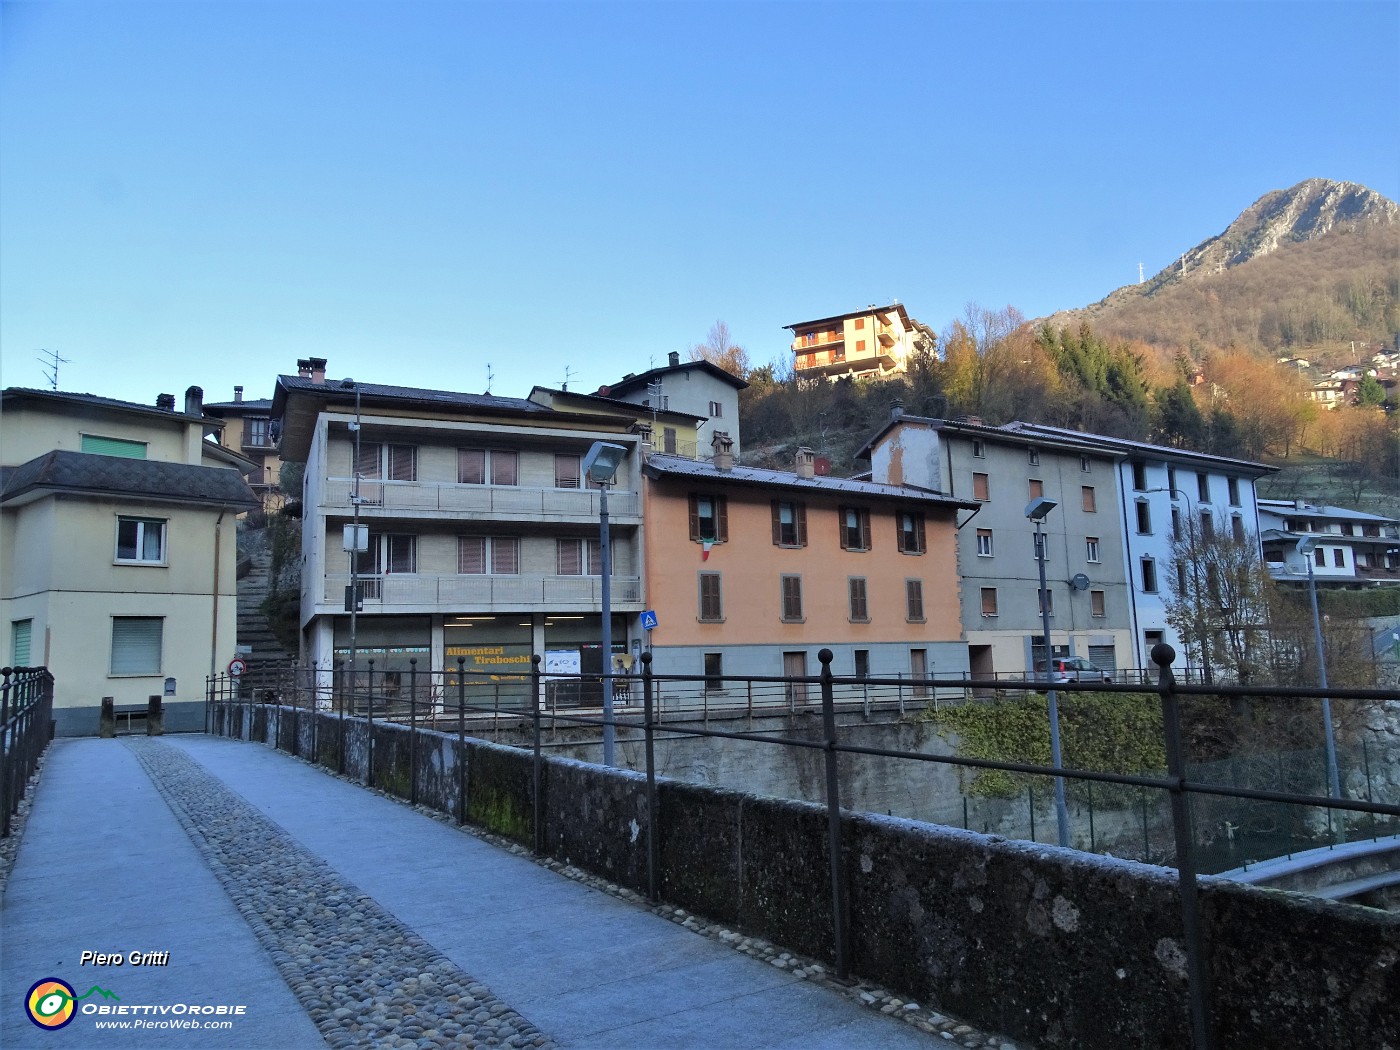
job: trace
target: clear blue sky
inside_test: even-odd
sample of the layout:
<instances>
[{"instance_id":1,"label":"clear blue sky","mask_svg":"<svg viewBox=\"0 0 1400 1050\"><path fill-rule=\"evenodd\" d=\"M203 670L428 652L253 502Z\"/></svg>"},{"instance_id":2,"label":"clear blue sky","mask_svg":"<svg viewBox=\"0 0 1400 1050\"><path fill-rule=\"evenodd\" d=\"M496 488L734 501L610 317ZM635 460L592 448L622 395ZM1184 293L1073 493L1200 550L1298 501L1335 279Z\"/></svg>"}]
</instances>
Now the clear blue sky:
<instances>
[{"instance_id":1,"label":"clear blue sky","mask_svg":"<svg viewBox=\"0 0 1400 1050\"><path fill-rule=\"evenodd\" d=\"M688 350L720 318L759 364L787 351L786 324L895 299L939 330L970 302L1037 315L1094 301L1217 232L1262 194L1316 176L1358 182L1400 198L1400 3L687 4L346 2L108 3L5 2L0 9L0 384L46 386L40 348L65 356L59 386L145 402L197 383L210 401L231 400L234 383L263 398L300 356L328 357L332 376L479 391L494 370L493 393L523 396L534 383L589 389Z\"/></svg>"}]
</instances>

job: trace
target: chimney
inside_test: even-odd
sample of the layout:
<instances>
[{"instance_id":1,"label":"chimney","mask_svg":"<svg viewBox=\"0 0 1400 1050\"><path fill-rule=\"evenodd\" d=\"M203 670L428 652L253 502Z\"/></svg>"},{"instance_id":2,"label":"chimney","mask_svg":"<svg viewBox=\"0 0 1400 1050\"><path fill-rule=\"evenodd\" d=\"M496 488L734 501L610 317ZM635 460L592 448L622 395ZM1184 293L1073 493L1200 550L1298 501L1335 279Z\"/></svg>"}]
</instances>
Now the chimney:
<instances>
[{"instance_id":1,"label":"chimney","mask_svg":"<svg viewBox=\"0 0 1400 1050\"><path fill-rule=\"evenodd\" d=\"M197 386L189 386L185 393L185 415L203 416L203 389Z\"/></svg>"},{"instance_id":2,"label":"chimney","mask_svg":"<svg viewBox=\"0 0 1400 1050\"><path fill-rule=\"evenodd\" d=\"M813 479L815 472L815 452L809 447L799 447L796 454L796 472L799 478L806 480Z\"/></svg>"},{"instance_id":3,"label":"chimney","mask_svg":"<svg viewBox=\"0 0 1400 1050\"><path fill-rule=\"evenodd\" d=\"M733 464L732 441L726 431L715 431L712 437L713 463L716 469L723 472L732 471Z\"/></svg>"},{"instance_id":4,"label":"chimney","mask_svg":"<svg viewBox=\"0 0 1400 1050\"><path fill-rule=\"evenodd\" d=\"M322 358L309 358L307 362L310 368L310 377L314 383L321 384L325 384L327 359Z\"/></svg>"},{"instance_id":5,"label":"chimney","mask_svg":"<svg viewBox=\"0 0 1400 1050\"><path fill-rule=\"evenodd\" d=\"M240 403L243 399L244 387L240 385L235 385L234 390L234 403Z\"/></svg>"},{"instance_id":6,"label":"chimney","mask_svg":"<svg viewBox=\"0 0 1400 1050\"><path fill-rule=\"evenodd\" d=\"M671 351L668 356L669 366L673 368L678 367L680 363L680 356L678 351Z\"/></svg>"},{"instance_id":7,"label":"chimney","mask_svg":"<svg viewBox=\"0 0 1400 1050\"><path fill-rule=\"evenodd\" d=\"M311 364L309 359L299 359L297 363L299 378L311 378Z\"/></svg>"},{"instance_id":8,"label":"chimney","mask_svg":"<svg viewBox=\"0 0 1400 1050\"><path fill-rule=\"evenodd\" d=\"M902 417L904 413L904 401L898 397L890 401L890 416L891 420L896 420Z\"/></svg>"},{"instance_id":9,"label":"chimney","mask_svg":"<svg viewBox=\"0 0 1400 1050\"><path fill-rule=\"evenodd\" d=\"M162 393L157 395L156 404L157 408L173 412L175 404L175 395L168 393Z\"/></svg>"},{"instance_id":10,"label":"chimney","mask_svg":"<svg viewBox=\"0 0 1400 1050\"><path fill-rule=\"evenodd\" d=\"M653 427L648 423L640 421L636 425L636 430L640 436L641 444L641 456L644 463L654 451Z\"/></svg>"}]
</instances>

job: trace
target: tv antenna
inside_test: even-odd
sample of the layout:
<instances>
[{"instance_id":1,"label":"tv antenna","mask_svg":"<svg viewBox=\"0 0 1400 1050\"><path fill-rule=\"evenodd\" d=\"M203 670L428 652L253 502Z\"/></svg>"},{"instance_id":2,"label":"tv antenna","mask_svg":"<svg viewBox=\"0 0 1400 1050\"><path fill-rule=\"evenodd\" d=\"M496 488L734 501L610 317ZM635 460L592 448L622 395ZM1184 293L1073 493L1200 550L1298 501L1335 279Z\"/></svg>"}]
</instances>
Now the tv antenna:
<instances>
[{"instance_id":1,"label":"tv antenna","mask_svg":"<svg viewBox=\"0 0 1400 1050\"><path fill-rule=\"evenodd\" d=\"M57 352L44 349L40 349L39 354L44 355L36 359L47 365L46 375L52 390L58 391L59 366L63 363L71 363L70 359L62 358Z\"/></svg>"},{"instance_id":2,"label":"tv antenna","mask_svg":"<svg viewBox=\"0 0 1400 1050\"><path fill-rule=\"evenodd\" d=\"M656 419L658 411L662 406L663 390L663 384L662 379L658 378L648 382L647 387L648 401L650 405L654 423Z\"/></svg>"},{"instance_id":3,"label":"tv antenna","mask_svg":"<svg viewBox=\"0 0 1400 1050\"><path fill-rule=\"evenodd\" d=\"M564 378L562 384L562 390L566 393L568 390L568 385L570 380L574 374L578 374L570 367L566 366Z\"/></svg>"},{"instance_id":4,"label":"tv antenna","mask_svg":"<svg viewBox=\"0 0 1400 1050\"><path fill-rule=\"evenodd\" d=\"M487 373L487 383L485 392L487 395L491 395L491 390L494 379L491 363L487 361L486 365Z\"/></svg>"}]
</instances>

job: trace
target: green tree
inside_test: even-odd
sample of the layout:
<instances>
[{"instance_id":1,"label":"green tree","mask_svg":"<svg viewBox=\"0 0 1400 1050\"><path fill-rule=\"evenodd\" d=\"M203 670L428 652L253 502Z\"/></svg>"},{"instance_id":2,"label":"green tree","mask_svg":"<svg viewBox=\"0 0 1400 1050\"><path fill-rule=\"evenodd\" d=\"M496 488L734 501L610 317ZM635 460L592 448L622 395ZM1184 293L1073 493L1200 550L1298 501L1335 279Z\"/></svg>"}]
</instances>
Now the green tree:
<instances>
[{"instance_id":1,"label":"green tree","mask_svg":"<svg viewBox=\"0 0 1400 1050\"><path fill-rule=\"evenodd\" d=\"M1185 379L1179 377L1172 387L1159 388L1157 395L1157 424L1155 430L1155 439L1160 443L1179 448L1202 450L1205 444L1207 429L1205 420Z\"/></svg>"},{"instance_id":2,"label":"green tree","mask_svg":"<svg viewBox=\"0 0 1400 1050\"><path fill-rule=\"evenodd\" d=\"M1375 376L1368 374L1361 379L1356 391L1355 404L1362 407L1377 407L1383 404L1386 398L1385 389Z\"/></svg>"}]
</instances>

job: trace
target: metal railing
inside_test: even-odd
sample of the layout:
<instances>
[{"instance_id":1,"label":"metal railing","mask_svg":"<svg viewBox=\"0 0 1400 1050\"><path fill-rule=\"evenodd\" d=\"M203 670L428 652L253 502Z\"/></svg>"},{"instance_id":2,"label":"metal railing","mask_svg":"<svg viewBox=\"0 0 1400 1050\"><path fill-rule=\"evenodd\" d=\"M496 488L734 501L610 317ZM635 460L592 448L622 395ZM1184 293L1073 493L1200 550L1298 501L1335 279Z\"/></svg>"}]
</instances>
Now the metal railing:
<instances>
[{"instance_id":1,"label":"metal railing","mask_svg":"<svg viewBox=\"0 0 1400 1050\"><path fill-rule=\"evenodd\" d=\"M601 603L601 580L598 576L533 574L478 574L362 573L358 575L363 601L390 605L429 605L467 608L488 613L499 606L516 612L523 607L596 612ZM633 604L640 608L642 583L639 577L613 575L612 580L612 599L615 605ZM348 573L327 573L324 580L323 603L341 604L351 578Z\"/></svg>"},{"instance_id":2,"label":"metal railing","mask_svg":"<svg viewBox=\"0 0 1400 1050\"><path fill-rule=\"evenodd\" d=\"M650 654L643 654L640 674L627 676L545 675L540 655L530 657L529 673L504 676L466 670L466 658L458 658L456 671L426 673L411 659L406 669L301 673L300 684L289 679L290 695L269 691L256 699L228 679L210 679L211 723L228 724L233 709L259 702L335 711L340 742L335 749L343 773L345 723L361 712L370 726L365 782L375 783L373 719L406 721L410 733L429 728L454 734L463 748L470 710L474 731L483 719L500 734L504 721L518 730L517 743L533 749L534 848L545 852L541 786L545 726L602 729L601 689L613 687L616 700L611 724L644 747L639 763L645 773L648 894L659 900L659 849L656 746L659 738L703 738L821 752L825 774L821 800L826 807L835 972L843 980L850 969L841 833L839 761L892 760L1011 774L1029 784L1032 840L1036 810L1048 809L1050 793L1042 788L1038 807L1034 785L1064 778L1089 797L1090 845L1095 841L1093 792L1117 792L1141 812L1145 860L1177 869L1188 979L1193 1046L1198 1050L1211 1048L1210 998L1197 888L1202 842L1192 813L1220 803L1314 812L1315 839L1327 842L1400 831L1400 799L1376 796L1400 789L1372 772L1371 763L1395 765L1395 757L1361 751L1366 777L1345 776L1345 798L1327 796L1325 767L1318 762L1280 763L1293 774L1274 782L1218 765L1188 764L1180 700L1198 697L1240 704L1266 697L1270 704L1291 704L1321 697L1315 688L1181 685L1172 674L1173 649L1160 645L1153 656L1162 660L1153 690L1160 702L1165 768L1142 771L1091 769L859 745L843 739L837 715L899 709L919 690L919 704L983 703L971 697L977 683L958 678L837 679L831 672L832 651L822 649L820 675L800 677L697 677L652 674ZM725 715L820 714L820 729L796 737L790 720L779 733L713 727L705 722ZM1065 683L1053 687L1063 695L1142 693L1142 685ZM1332 689L1331 702L1400 700L1396 690ZM1046 683L1027 680L997 684L1028 693L1043 689ZM457 790L457 821L465 821L465 786ZM712 706L711 694L724 690L728 707ZM416 769L408 778L413 803L418 792Z\"/></svg>"},{"instance_id":3,"label":"metal railing","mask_svg":"<svg viewBox=\"0 0 1400 1050\"><path fill-rule=\"evenodd\" d=\"M533 520L543 515L596 522L599 514L599 490L587 487L568 489L504 485L486 485L420 481L395 481L361 478L359 487L362 512L385 510L456 512L510 519L519 518ZM353 504L354 478L327 478L321 501L324 507L349 509ZM620 522L639 515L640 500L637 491L609 490L609 513Z\"/></svg>"},{"instance_id":4,"label":"metal railing","mask_svg":"<svg viewBox=\"0 0 1400 1050\"><path fill-rule=\"evenodd\" d=\"M53 676L44 668L0 667L0 838L11 835L12 818L25 796L28 782L36 769L40 758L52 738Z\"/></svg>"}]
</instances>

